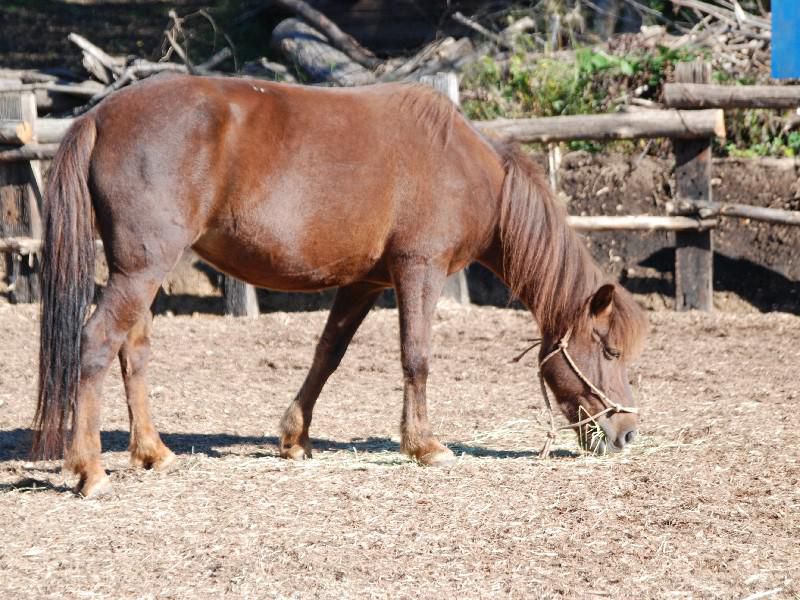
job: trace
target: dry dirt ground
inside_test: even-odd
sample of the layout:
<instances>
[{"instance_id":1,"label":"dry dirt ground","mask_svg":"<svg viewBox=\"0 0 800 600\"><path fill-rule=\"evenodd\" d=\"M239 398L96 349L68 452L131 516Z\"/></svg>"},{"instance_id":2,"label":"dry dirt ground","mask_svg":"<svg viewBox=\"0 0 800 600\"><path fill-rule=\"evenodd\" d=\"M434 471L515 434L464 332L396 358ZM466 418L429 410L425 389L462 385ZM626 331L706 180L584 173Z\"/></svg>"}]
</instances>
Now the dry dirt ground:
<instances>
[{"instance_id":1,"label":"dry dirt ground","mask_svg":"<svg viewBox=\"0 0 800 600\"><path fill-rule=\"evenodd\" d=\"M451 468L422 468L397 453L401 396L396 311L384 309L371 313L320 399L313 426L315 459L295 464L278 459L275 444L278 418L301 382L325 313L272 313L256 321L207 316L157 318L151 376L156 421L166 442L179 454L179 466L169 474L135 470L127 466L127 415L117 368L107 383L103 433L106 465L112 473L114 496L80 501L69 492L75 478L61 472L59 463L29 463L25 455L35 387L36 309L0 304L0 598L314 598L545 597L686 598L800 598L800 470L798 372L800 365L800 317L783 314L699 314L651 313L652 332L646 352L633 371L643 412L639 441L621 456L581 456L571 433L557 439L558 457L545 462L535 459L546 429L533 365L508 363L535 331L526 313L509 309L440 307L435 324L435 347L429 391L434 427L460 458Z\"/></svg>"}]
</instances>

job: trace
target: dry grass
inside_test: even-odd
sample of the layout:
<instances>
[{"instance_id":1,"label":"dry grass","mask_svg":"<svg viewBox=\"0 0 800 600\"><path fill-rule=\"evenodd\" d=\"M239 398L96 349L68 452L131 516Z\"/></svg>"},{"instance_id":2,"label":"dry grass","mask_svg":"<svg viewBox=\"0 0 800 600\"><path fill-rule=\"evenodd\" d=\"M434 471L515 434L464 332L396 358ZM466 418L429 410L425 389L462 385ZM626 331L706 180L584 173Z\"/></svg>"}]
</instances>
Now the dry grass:
<instances>
[{"instance_id":1,"label":"dry grass","mask_svg":"<svg viewBox=\"0 0 800 600\"><path fill-rule=\"evenodd\" d=\"M771 598L796 598L800 590L800 456L797 369L800 364L800 318L784 315L712 315L652 313L653 335L636 371L643 414L640 440L621 457L580 456L574 434L565 431L556 442L556 459L536 461L547 426L531 360L523 366L508 361L534 332L526 315L512 310L440 308L435 327L435 352L429 386L434 427L460 458L450 469L424 469L397 454L401 395L396 312L382 309L371 314L321 398L314 420L315 460L292 464L276 458L275 434L278 418L302 380L325 314L273 314L254 322L211 317L157 318L151 376L156 420L168 444L180 455L179 467L167 474L127 468L127 418L116 367L107 385L103 440L116 494L103 500L78 501L56 463L27 463L23 454L34 394L36 310L0 304L0 596L11 598L282 598L575 597L734 598L781 588Z\"/></svg>"}]
</instances>

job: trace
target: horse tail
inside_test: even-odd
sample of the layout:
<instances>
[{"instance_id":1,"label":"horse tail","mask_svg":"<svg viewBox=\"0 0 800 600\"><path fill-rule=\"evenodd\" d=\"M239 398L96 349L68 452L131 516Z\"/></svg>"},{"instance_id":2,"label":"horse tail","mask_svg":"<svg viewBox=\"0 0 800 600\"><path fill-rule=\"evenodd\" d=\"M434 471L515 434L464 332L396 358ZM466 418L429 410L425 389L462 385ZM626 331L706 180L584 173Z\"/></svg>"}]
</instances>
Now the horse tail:
<instances>
[{"instance_id":1,"label":"horse tail","mask_svg":"<svg viewBox=\"0 0 800 600\"><path fill-rule=\"evenodd\" d=\"M88 181L90 161L97 134L95 122L91 117L83 117L75 122L64 138L54 159L45 196L41 279L42 289L38 396L34 422L33 452L36 457L45 458L60 456L65 448L64 429L74 410L78 395L81 366L81 342L82 330L94 293L95 248L92 203Z\"/></svg>"}]
</instances>

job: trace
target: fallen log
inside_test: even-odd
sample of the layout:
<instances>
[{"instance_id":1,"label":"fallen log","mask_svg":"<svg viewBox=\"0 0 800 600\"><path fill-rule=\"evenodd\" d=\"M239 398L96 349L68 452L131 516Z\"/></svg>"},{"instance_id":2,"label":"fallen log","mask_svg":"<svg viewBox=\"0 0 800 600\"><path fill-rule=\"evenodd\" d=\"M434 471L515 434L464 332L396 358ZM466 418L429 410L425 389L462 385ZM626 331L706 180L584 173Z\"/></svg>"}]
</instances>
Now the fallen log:
<instances>
[{"instance_id":1,"label":"fallen log","mask_svg":"<svg viewBox=\"0 0 800 600\"><path fill-rule=\"evenodd\" d=\"M689 111L655 109L640 112L597 115L582 115L520 119L501 119L473 122L479 130L488 134L523 143L544 143L575 140L609 140L651 138L658 137L684 139L715 137L725 138L724 111L716 109Z\"/></svg>"},{"instance_id":2,"label":"fallen log","mask_svg":"<svg viewBox=\"0 0 800 600\"><path fill-rule=\"evenodd\" d=\"M332 46L342 52L353 61L368 69L374 69L381 65L383 61L374 56L371 52L362 46L351 36L342 31L337 25L322 13L301 0L277 0L276 3L292 11L325 36Z\"/></svg>"},{"instance_id":3,"label":"fallen log","mask_svg":"<svg viewBox=\"0 0 800 600\"><path fill-rule=\"evenodd\" d=\"M0 144L27 144L33 140L34 132L32 124L28 121L10 120L0 120Z\"/></svg>"},{"instance_id":4,"label":"fallen log","mask_svg":"<svg viewBox=\"0 0 800 600\"><path fill-rule=\"evenodd\" d=\"M476 21L465 16L460 12L456 11L451 18L461 24L479 33L499 46L510 50L514 50L512 40L490 31Z\"/></svg>"},{"instance_id":5,"label":"fallen log","mask_svg":"<svg viewBox=\"0 0 800 600\"><path fill-rule=\"evenodd\" d=\"M68 35L68 39L79 47L83 52L83 64L87 71L93 75L100 81L105 84L110 84L120 75L124 67L124 59L111 56L82 36L73 32Z\"/></svg>"},{"instance_id":6,"label":"fallen log","mask_svg":"<svg viewBox=\"0 0 800 600\"><path fill-rule=\"evenodd\" d=\"M327 39L319 32L297 19L288 19L283 21L273 30L271 44L288 58L291 63L297 65L308 77L309 83L329 83L341 86L349 86L369 84L376 81L375 75L369 70L329 44Z\"/></svg>"},{"instance_id":7,"label":"fallen log","mask_svg":"<svg viewBox=\"0 0 800 600\"><path fill-rule=\"evenodd\" d=\"M781 85L777 86L750 85L746 86L725 86L709 84L674 83L666 83L663 90L663 100L666 105L673 108L699 109L708 108L730 109L735 108L757 108L792 109L800 106L800 86Z\"/></svg>"},{"instance_id":8,"label":"fallen log","mask_svg":"<svg viewBox=\"0 0 800 600\"><path fill-rule=\"evenodd\" d=\"M683 216L662 216L637 215L633 216L568 216L567 220L570 226L581 232L626 231L678 231L693 230L697 231L711 229L717 225L717 221L713 219L700 219Z\"/></svg>"}]
</instances>

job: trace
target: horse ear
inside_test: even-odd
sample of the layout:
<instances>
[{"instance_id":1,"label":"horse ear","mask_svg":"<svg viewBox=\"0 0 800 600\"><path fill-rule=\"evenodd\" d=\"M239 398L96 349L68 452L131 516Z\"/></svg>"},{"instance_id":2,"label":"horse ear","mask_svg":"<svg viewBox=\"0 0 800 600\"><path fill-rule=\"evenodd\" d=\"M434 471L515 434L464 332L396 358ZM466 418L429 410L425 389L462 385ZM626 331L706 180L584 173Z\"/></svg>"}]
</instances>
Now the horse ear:
<instances>
[{"instance_id":1,"label":"horse ear","mask_svg":"<svg viewBox=\"0 0 800 600\"><path fill-rule=\"evenodd\" d=\"M593 317L602 319L610 317L613 307L615 288L613 284L605 284L598 289L593 296L590 305L591 313Z\"/></svg>"}]
</instances>

